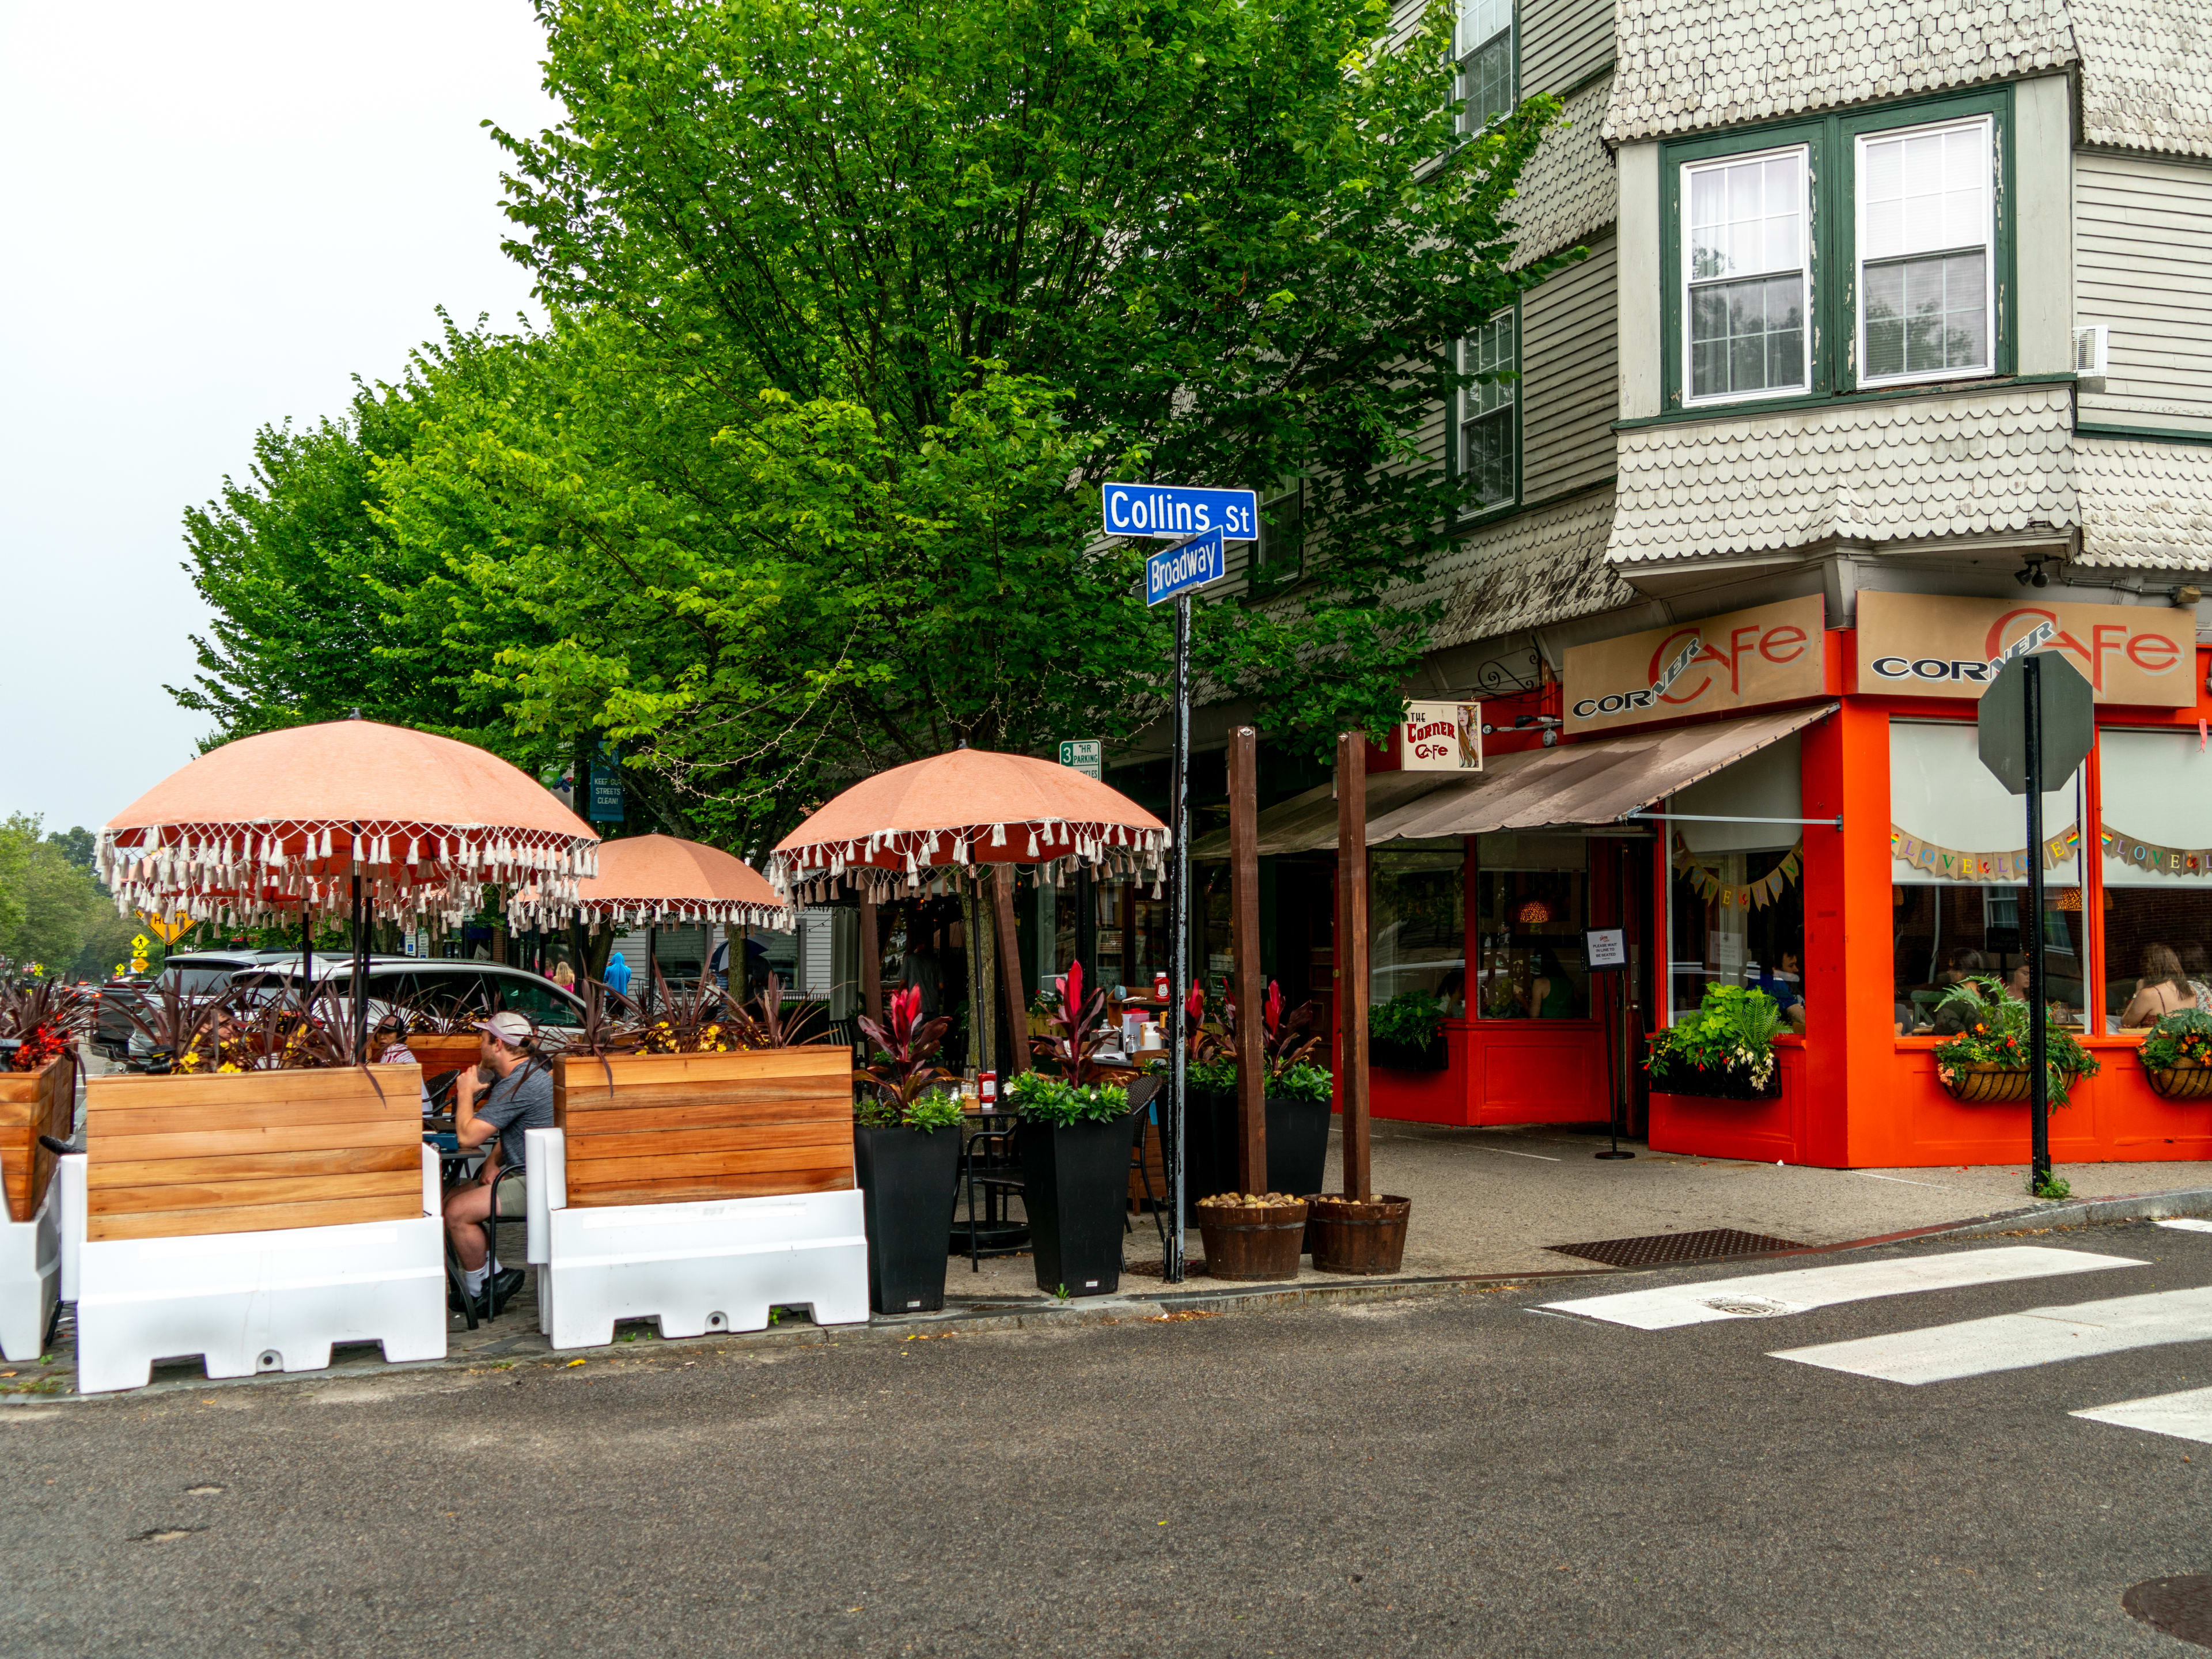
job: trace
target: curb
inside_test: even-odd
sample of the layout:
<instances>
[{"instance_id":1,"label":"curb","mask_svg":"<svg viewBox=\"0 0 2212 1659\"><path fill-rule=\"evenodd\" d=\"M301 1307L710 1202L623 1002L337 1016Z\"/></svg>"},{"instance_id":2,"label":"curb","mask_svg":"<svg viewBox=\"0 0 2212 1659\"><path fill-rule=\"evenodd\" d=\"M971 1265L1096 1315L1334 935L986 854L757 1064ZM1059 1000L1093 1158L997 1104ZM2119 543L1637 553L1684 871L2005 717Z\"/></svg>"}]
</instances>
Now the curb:
<instances>
[{"instance_id":1,"label":"curb","mask_svg":"<svg viewBox=\"0 0 2212 1659\"><path fill-rule=\"evenodd\" d=\"M1972 1237L2015 1231L2022 1221L2033 1221L2040 1227L2077 1226L2171 1217L2212 1215L2212 1187L2146 1194L2045 1203L1968 1223L1949 1224L1929 1231L1954 1237Z\"/></svg>"}]
</instances>

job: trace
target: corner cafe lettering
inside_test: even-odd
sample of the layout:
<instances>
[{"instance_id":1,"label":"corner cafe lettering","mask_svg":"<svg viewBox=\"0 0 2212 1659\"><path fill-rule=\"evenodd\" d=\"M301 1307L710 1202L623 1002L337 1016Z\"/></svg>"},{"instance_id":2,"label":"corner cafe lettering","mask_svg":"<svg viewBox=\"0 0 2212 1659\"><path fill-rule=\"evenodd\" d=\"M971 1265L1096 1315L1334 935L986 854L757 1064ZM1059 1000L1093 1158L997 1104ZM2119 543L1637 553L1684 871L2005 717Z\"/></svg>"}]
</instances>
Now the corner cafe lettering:
<instances>
[{"instance_id":1,"label":"corner cafe lettering","mask_svg":"<svg viewBox=\"0 0 2212 1659\"><path fill-rule=\"evenodd\" d=\"M1720 1098L1689 1079L1655 1087L1632 1055L1617 1079L1653 1148L1706 1156L1866 1168L2025 1163L2027 1104L1936 1061L1936 1048L1956 1031L1960 984L2014 981L2037 935L2045 947L2049 1016L2100 1062L2051 1120L2053 1156L2077 1161L2212 1158L2212 1099L2180 1099L2139 1057L2147 1027L2173 1001L2158 985L2212 983L2212 703L2191 608L1860 590L1850 628L1832 628L1815 595L1569 647L1553 703L1565 739L1551 750L1491 754L1485 774L1393 811L1408 852L1370 828L1372 858L1449 860L1437 836L1464 827L1466 944L1443 971L1437 994L1464 999L1447 1028L1456 1082L1378 1073L1378 1112L1466 1123L1603 1118L1609 1086L1575 1083L1568 1025L1630 1005L1646 1033L1692 1018L1713 986L1763 991L1783 1012L1774 1079L1761 1098ZM2091 682L2097 704L2097 738L2088 763L2043 799L2043 845L2027 847L2022 807L1979 763L1976 702L2003 661L2032 650L2063 654ZM1592 972L1576 929L1623 927L1630 965L1616 977ZM1411 931L1376 884L1376 939L1401 939ZM2046 908L2028 915L2029 860L2042 865ZM1508 1061L1541 1050L1544 1069L1516 1082ZM1601 1024L1584 1036L1602 1060Z\"/></svg>"}]
</instances>

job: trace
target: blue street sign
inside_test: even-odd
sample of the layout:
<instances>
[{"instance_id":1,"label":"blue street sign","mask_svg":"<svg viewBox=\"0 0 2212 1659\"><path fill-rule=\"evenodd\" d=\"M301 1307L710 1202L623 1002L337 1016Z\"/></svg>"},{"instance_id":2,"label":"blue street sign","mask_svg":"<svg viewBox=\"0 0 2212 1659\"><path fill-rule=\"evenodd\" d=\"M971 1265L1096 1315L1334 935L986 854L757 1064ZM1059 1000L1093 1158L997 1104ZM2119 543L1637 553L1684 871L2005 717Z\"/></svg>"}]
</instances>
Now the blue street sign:
<instances>
[{"instance_id":1,"label":"blue street sign","mask_svg":"<svg viewBox=\"0 0 2212 1659\"><path fill-rule=\"evenodd\" d=\"M1253 490L1188 488L1176 486L1107 483L1102 492L1104 531L1110 535L1176 540L1218 527L1228 540L1249 541L1258 538L1257 495Z\"/></svg>"},{"instance_id":2,"label":"blue street sign","mask_svg":"<svg viewBox=\"0 0 2212 1659\"><path fill-rule=\"evenodd\" d=\"M1178 545L1148 555L1146 568L1147 603L1153 605L1183 592L1221 578L1225 573L1224 536L1218 526Z\"/></svg>"}]
</instances>

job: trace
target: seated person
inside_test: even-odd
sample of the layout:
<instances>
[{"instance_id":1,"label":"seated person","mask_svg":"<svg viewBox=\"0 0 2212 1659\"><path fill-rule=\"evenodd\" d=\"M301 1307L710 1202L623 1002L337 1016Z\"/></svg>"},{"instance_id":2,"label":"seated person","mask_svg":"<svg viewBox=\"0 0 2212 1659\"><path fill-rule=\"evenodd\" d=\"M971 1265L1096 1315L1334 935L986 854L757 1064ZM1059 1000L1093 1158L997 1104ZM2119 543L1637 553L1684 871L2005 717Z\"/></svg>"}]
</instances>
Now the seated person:
<instances>
[{"instance_id":1,"label":"seated person","mask_svg":"<svg viewBox=\"0 0 2212 1659\"><path fill-rule=\"evenodd\" d=\"M417 1063L417 1058L407 1044L404 1019L397 1010L388 1010L377 1018L368 1049L379 1065ZM421 1087L420 1105L425 1117L430 1116L434 1109L432 1091L426 1079Z\"/></svg>"},{"instance_id":2,"label":"seated person","mask_svg":"<svg viewBox=\"0 0 2212 1659\"><path fill-rule=\"evenodd\" d=\"M1937 988L1946 988L1971 977L1985 975L1988 971L1986 961L1980 951L1972 948L1961 947L1949 953L1945 969L1937 974L1933 982Z\"/></svg>"},{"instance_id":3,"label":"seated person","mask_svg":"<svg viewBox=\"0 0 2212 1659\"><path fill-rule=\"evenodd\" d=\"M1964 1035L1972 1012L1971 1006L1961 1001L1937 1006L1932 1023L1933 1035L1945 1038Z\"/></svg>"},{"instance_id":4,"label":"seated person","mask_svg":"<svg viewBox=\"0 0 2212 1659\"><path fill-rule=\"evenodd\" d=\"M2135 994L2119 1018L2121 1029L2138 1029L2152 1026L2171 1012L2197 1007L2196 990L2185 974L2179 955L2166 945L2154 943L2145 945L2141 960L2141 975Z\"/></svg>"},{"instance_id":5,"label":"seated person","mask_svg":"<svg viewBox=\"0 0 2212 1659\"><path fill-rule=\"evenodd\" d=\"M1534 1018L1573 1018L1577 1012L1576 988L1548 947L1538 947L1534 963L1534 976L1530 985L1526 1006L1528 1016Z\"/></svg>"},{"instance_id":6,"label":"seated person","mask_svg":"<svg viewBox=\"0 0 2212 1659\"><path fill-rule=\"evenodd\" d=\"M1785 948L1779 952L1779 966L1762 969L1754 987L1774 1000L1784 1018L1801 1033L1804 1028L1805 1016L1801 957L1797 951Z\"/></svg>"},{"instance_id":7,"label":"seated person","mask_svg":"<svg viewBox=\"0 0 2212 1659\"><path fill-rule=\"evenodd\" d=\"M490 1214L495 1182L502 1170L521 1170L525 1160L524 1131L554 1126L554 1091L550 1066L532 1050L532 1028L524 1016L508 1010L478 1023L480 1065L459 1075L454 1093L455 1137L461 1150L473 1149L499 1137L474 1180L448 1194L444 1206L445 1228L463 1268L465 1290L471 1299L482 1297L488 1272L488 1250L483 1223ZM498 1288L502 1299L520 1285L524 1272L517 1268L501 1271ZM520 1194L510 1182L501 1213L519 1215Z\"/></svg>"},{"instance_id":8,"label":"seated person","mask_svg":"<svg viewBox=\"0 0 2212 1659\"><path fill-rule=\"evenodd\" d=\"M1447 974L1439 984L1436 994L1444 1006L1443 1012L1447 1018L1460 1018L1465 1016L1465 976L1463 969L1454 969Z\"/></svg>"}]
</instances>

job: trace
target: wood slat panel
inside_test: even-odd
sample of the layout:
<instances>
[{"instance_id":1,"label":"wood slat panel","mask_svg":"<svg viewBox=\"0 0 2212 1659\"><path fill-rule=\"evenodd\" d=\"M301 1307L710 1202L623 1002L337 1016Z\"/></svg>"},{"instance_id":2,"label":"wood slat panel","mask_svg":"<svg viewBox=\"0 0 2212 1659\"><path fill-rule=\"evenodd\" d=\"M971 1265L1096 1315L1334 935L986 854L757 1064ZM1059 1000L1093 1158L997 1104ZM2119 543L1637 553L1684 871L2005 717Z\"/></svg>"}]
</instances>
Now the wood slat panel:
<instances>
[{"instance_id":1,"label":"wood slat panel","mask_svg":"<svg viewBox=\"0 0 2212 1659\"><path fill-rule=\"evenodd\" d=\"M357 1096L374 1104L380 1097L364 1073L372 1074L382 1091L385 1109L404 1112L418 1109L421 1072L415 1065L161 1076L111 1075L89 1079L87 1091L88 1115L94 1120L106 1111L184 1105L255 1105L277 1099L302 1102L337 1100Z\"/></svg>"},{"instance_id":2,"label":"wood slat panel","mask_svg":"<svg viewBox=\"0 0 2212 1659\"><path fill-rule=\"evenodd\" d=\"M605 1091L611 1085L615 1089L736 1082L748 1083L773 1079L808 1078L848 1078L852 1068L849 1050L840 1045L710 1054L686 1054L659 1056L610 1056L605 1061L588 1056L563 1057L556 1063L556 1081L565 1077Z\"/></svg>"},{"instance_id":3,"label":"wood slat panel","mask_svg":"<svg viewBox=\"0 0 2212 1659\"><path fill-rule=\"evenodd\" d=\"M849 1068L835 1081L776 1079L756 1083L713 1082L702 1085L671 1084L648 1088L624 1088L610 1096L602 1084L556 1090L556 1109L583 1115L688 1106L714 1102L753 1103L796 1109L793 1115L851 1114L851 1085Z\"/></svg>"},{"instance_id":4,"label":"wood slat panel","mask_svg":"<svg viewBox=\"0 0 2212 1659\"><path fill-rule=\"evenodd\" d=\"M648 1160L632 1158L572 1161L567 1164L567 1182L572 1198L580 1191L608 1185L632 1185L679 1179L689 1181L760 1170L850 1168L850 1155L841 1158L820 1147L744 1148L688 1154L678 1158Z\"/></svg>"},{"instance_id":5,"label":"wood slat panel","mask_svg":"<svg viewBox=\"0 0 2212 1659\"><path fill-rule=\"evenodd\" d=\"M701 1153L802 1146L851 1156L852 1135L850 1125L795 1124L744 1124L710 1128L688 1127L613 1135L570 1135L567 1140L567 1159L572 1170L580 1161L681 1157Z\"/></svg>"},{"instance_id":6,"label":"wood slat panel","mask_svg":"<svg viewBox=\"0 0 2212 1659\"><path fill-rule=\"evenodd\" d=\"M419 1164L416 1170L210 1182L175 1182L102 1188L99 1212L118 1214L266 1206L370 1197L412 1198L411 1215L422 1213L422 1183Z\"/></svg>"},{"instance_id":7,"label":"wood slat panel","mask_svg":"<svg viewBox=\"0 0 2212 1659\"><path fill-rule=\"evenodd\" d=\"M401 1101L379 1103L374 1097L303 1101L273 1100L262 1103L223 1104L198 1103L106 1111L89 1121L89 1132L97 1137L155 1136L257 1127L283 1127L349 1123L406 1123L420 1132L421 1113L419 1091Z\"/></svg>"},{"instance_id":8,"label":"wood slat panel","mask_svg":"<svg viewBox=\"0 0 2212 1659\"><path fill-rule=\"evenodd\" d=\"M573 1137L745 1125L815 1125L850 1128L850 1104L841 1104L840 1111L793 1111L790 1102L702 1101L686 1096L685 1103L592 1112L572 1116L562 1127Z\"/></svg>"},{"instance_id":9,"label":"wood slat panel","mask_svg":"<svg viewBox=\"0 0 2212 1659\"><path fill-rule=\"evenodd\" d=\"M593 1188L587 1197L570 1196L571 1207L580 1208L780 1196L816 1192L848 1190L855 1184L849 1169L800 1175L793 1172L773 1171L721 1176L705 1182L672 1181L626 1187Z\"/></svg>"},{"instance_id":10,"label":"wood slat panel","mask_svg":"<svg viewBox=\"0 0 2212 1659\"><path fill-rule=\"evenodd\" d=\"M34 1074L10 1073L0 1078L0 1089L6 1091L0 1121L0 1203L9 1220L32 1220L48 1188L56 1164L56 1155L38 1145L41 1133L67 1139L73 1127L76 1060L72 1055L64 1055Z\"/></svg>"},{"instance_id":11,"label":"wood slat panel","mask_svg":"<svg viewBox=\"0 0 2212 1659\"><path fill-rule=\"evenodd\" d=\"M180 1182L351 1175L385 1170L403 1170L419 1180L421 1162L419 1141L385 1147L353 1147L325 1151L258 1152L251 1154L131 1161L92 1161L88 1163L88 1188L93 1193L106 1188Z\"/></svg>"},{"instance_id":12,"label":"wood slat panel","mask_svg":"<svg viewBox=\"0 0 2212 1659\"><path fill-rule=\"evenodd\" d=\"M111 1215L93 1215L88 1218L88 1237L94 1241L144 1239L418 1218L422 1213L419 1188L409 1198L380 1197L185 1211L169 1210Z\"/></svg>"},{"instance_id":13,"label":"wood slat panel","mask_svg":"<svg viewBox=\"0 0 2212 1659\"><path fill-rule=\"evenodd\" d=\"M398 1146L420 1146L419 1119L417 1124L356 1123L302 1126L296 1129L274 1127L167 1135L113 1137L87 1143L94 1164L109 1159L133 1161L306 1151L320 1151Z\"/></svg>"}]
</instances>

